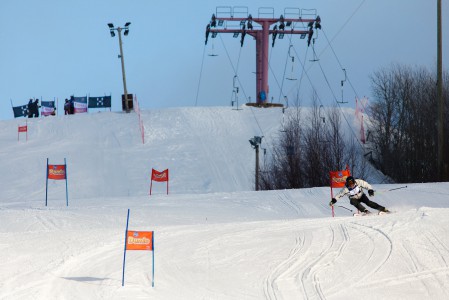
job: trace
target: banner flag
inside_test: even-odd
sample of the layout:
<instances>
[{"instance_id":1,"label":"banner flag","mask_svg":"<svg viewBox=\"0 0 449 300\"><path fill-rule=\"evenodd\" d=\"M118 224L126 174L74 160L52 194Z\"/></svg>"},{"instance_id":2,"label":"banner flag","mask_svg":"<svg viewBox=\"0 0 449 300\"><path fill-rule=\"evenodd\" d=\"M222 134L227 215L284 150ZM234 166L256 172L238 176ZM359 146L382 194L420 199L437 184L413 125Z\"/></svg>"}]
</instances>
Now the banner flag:
<instances>
[{"instance_id":1,"label":"banner flag","mask_svg":"<svg viewBox=\"0 0 449 300\"><path fill-rule=\"evenodd\" d=\"M48 202L48 181L49 179L56 180L65 180L66 192L66 206L68 206L68 188L67 167L67 163L65 157L64 160L64 165L51 165L49 164L49 160L47 157L46 182L46 195L45 206L47 206Z\"/></svg>"},{"instance_id":2,"label":"banner flag","mask_svg":"<svg viewBox=\"0 0 449 300\"><path fill-rule=\"evenodd\" d=\"M55 101L42 101L41 104L41 114L44 116L48 116L54 114L55 110Z\"/></svg>"},{"instance_id":3,"label":"banner flag","mask_svg":"<svg viewBox=\"0 0 449 300\"><path fill-rule=\"evenodd\" d=\"M153 232L151 231L128 231L127 234L126 249L129 250L143 250L152 251L153 249Z\"/></svg>"},{"instance_id":4,"label":"banner flag","mask_svg":"<svg viewBox=\"0 0 449 300\"><path fill-rule=\"evenodd\" d=\"M158 171L154 169L152 169L152 171L150 187L149 195L151 195L152 191L152 183L153 181L160 182L167 182L167 194L168 196L169 188L169 170L167 169L161 172Z\"/></svg>"},{"instance_id":5,"label":"banner flag","mask_svg":"<svg viewBox=\"0 0 449 300\"><path fill-rule=\"evenodd\" d=\"M110 108L111 106L111 96L103 96L101 97L89 97L88 100L88 108Z\"/></svg>"},{"instance_id":6,"label":"banner flag","mask_svg":"<svg viewBox=\"0 0 449 300\"><path fill-rule=\"evenodd\" d=\"M28 105L23 105L21 106L13 107L14 118L21 117L27 117L28 115Z\"/></svg>"},{"instance_id":7,"label":"banner flag","mask_svg":"<svg viewBox=\"0 0 449 300\"><path fill-rule=\"evenodd\" d=\"M20 134L21 132L25 132L26 134L26 140L27 142L28 132L27 119L26 121L26 125L18 125L18 140L19 142Z\"/></svg>"},{"instance_id":8,"label":"banner flag","mask_svg":"<svg viewBox=\"0 0 449 300\"><path fill-rule=\"evenodd\" d=\"M122 276L122 286L124 286L125 271L126 261L126 250L144 250L152 252L152 287L154 287L154 258L155 254L154 245L154 231L134 231L128 230L129 222L130 209L128 209L127 216L125 235L125 240L123 261Z\"/></svg>"},{"instance_id":9,"label":"banner flag","mask_svg":"<svg viewBox=\"0 0 449 300\"><path fill-rule=\"evenodd\" d=\"M71 96L71 100L73 101L74 109L74 113L86 113L87 111L87 96L83 97L77 97Z\"/></svg>"},{"instance_id":10,"label":"banner flag","mask_svg":"<svg viewBox=\"0 0 449 300\"><path fill-rule=\"evenodd\" d=\"M331 198L333 198L333 188L342 188L345 186L347 177L350 176L350 172L348 167L348 165L346 170L336 171L330 171L330 182L331 194ZM334 207L332 204L332 217L334 217L335 216L334 211Z\"/></svg>"},{"instance_id":11,"label":"banner flag","mask_svg":"<svg viewBox=\"0 0 449 300\"><path fill-rule=\"evenodd\" d=\"M160 172L154 169L152 169L152 180L159 182L164 182L169 180L169 178L168 169L164 170L165 171Z\"/></svg>"},{"instance_id":12,"label":"banner flag","mask_svg":"<svg viewBox=\"0 0 449 300\"><path fill-rule=\"evenodd\" d=\"M345 186L346 180L347 177L351 175L350 174L349 170L343 170L341 171L331 171L330 173L331 183L331 187L334 188L341 188Z\"/></svg>"},{"instance_id":13,"label":"banner flag","mask_svg":"<svg viewBox=\"0 0 449 300\"><path fill-rule=\"evenodd\" d=\"M59 180L65 180L66 178L66 166L64 165L48 165L48 179Z\"/></svg>"},{"instance_id":14,"label":"banner flag","mask_svg":"<svg viewBox=\"0 0 449 300\"><path fill-rule=\"evenodd\" d=\"M366 143L365 132L363 122L363 114L361 120L360 136L360 141L364 144Z\"/></svg>"}]
</instances>

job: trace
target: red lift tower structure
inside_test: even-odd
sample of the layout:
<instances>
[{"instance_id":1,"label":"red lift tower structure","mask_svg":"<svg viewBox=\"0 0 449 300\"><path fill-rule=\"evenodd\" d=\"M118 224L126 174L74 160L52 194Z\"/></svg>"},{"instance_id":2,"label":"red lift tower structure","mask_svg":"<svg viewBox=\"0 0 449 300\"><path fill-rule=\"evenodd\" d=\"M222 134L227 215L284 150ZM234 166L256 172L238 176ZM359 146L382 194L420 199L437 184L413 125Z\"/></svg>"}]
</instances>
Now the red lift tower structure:
<instances>
[{"instance_id":1,"label":"red lift tower structure","mask_svg":"<svg viewBox=\"0 0 449 300\"><path fill-rule=\"evenodd\" d=\"M263 107L268 106L283 106L281 105L272 105L267 101L269 92L268 78L269 36L272 35L272 47L274 46L276 38L283 39L285 34L298 34L302 40L307 36L307 42L309 47L315 29L321 29L321 20L314 9L285 8L283 15L278 18L274 18L274 9L265 7L259 9L257 18L252 17L248 12L248 7L237 6L239 7L217 7L209 23L206 27L206 37L205 44L207 44L210 33L212 38L216 37L218 33L232 33L235 38L241 35L240 42L242 48L246 34L252 36L256 41L256 103L248 104L250 105Z\"/></svg>"}]
</instances>

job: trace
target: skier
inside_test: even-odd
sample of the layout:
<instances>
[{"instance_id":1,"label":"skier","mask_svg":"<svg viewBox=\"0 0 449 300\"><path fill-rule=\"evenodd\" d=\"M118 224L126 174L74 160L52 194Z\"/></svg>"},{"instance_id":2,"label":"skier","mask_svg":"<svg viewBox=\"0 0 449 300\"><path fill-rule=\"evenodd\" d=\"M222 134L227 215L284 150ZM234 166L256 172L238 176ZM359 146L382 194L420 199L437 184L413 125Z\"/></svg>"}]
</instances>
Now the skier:
<instances>
[{"instance_id":1,"label":"skier","mask_svg":"<svg viewBox=\"0 0 449 300\"><path fill-rule=\"evenodd\" d=\"M369 190L368 191L369 196L374 196L374 191L369 183L363 180L359 179L355 179L351 176L346 177L346 183L344 188L330 201L329 205L332 206L343 196L348 195L351 205L355 206L358 210L364 214L369 214L370 212L360 203L364 203L368 206L381 212L389 213L390 211L384 207L370 200L363 191L363 189Z\"/></svg>"}]
</instances>

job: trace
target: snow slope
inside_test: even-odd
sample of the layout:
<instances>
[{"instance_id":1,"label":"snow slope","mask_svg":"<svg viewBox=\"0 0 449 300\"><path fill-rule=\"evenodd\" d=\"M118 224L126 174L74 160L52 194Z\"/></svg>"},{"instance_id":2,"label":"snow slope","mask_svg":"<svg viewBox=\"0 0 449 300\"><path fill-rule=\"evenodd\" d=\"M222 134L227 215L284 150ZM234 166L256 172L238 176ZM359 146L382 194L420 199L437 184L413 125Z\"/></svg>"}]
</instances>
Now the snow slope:
<instances>
[{"instance_id":1,"label":"snow slope","mask_svg":"<svg viewBox=\"0 0 449 300\"><path fill-rule=\"evenodd\" d=\"M330 192L329 187L294 190L253 192L254 152L247 141L254 136L264 136L262 147L269 147L282 125L282 109L245 109L239 111L223 108L179 108L142 111L145 128L145 145L141 141L136 114L106 112L28 120L30 139L17 141L17 125L25 123L25 119L0 121L0 299L311 299L449 299L449 183L395 184L373 184L377 193L373 200L397 212L390 215L354 218L348 209L352 209L347 200L340 200L335 208L336 217L332 218L328 204ZM125 286L121 287L124 237L127 209L130 209L130 230L155 231L155 286L151 287L151 252L128 251L126 258ZM67 159L69 204L65 206L65 181L49 181L48 206L45 206L45 169L47 159L56 165ZM165 183L154 183L152 196L148 196L150 168L170 170L170 194L165 195Z\"/></svg>"}]
</instances>

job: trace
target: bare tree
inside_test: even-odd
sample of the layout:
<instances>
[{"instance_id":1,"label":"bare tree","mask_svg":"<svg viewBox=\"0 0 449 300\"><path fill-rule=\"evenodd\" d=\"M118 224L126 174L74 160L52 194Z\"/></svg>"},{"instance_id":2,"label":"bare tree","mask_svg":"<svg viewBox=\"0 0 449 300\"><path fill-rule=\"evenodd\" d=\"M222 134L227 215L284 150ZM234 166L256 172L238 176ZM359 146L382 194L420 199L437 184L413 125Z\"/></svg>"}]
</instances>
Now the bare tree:
<instances>
[{"instance_id":1,"label":"bare tree","mask_svg":"<svg viewBox=\"0 0 449 300\"><path fill-rule=\"evenodd\" d=\"M294 114L289 116L285 129L279 136L277 142L273 148L273 153L270 161L261 173L259 182L261 189L280 189L312 187L329 185L329 171L345 169L348 164L357 173L357 177L363 178L366 174L367 166L360 147L352 138L346 138L343 134L341 120L341 113L337 107L329 108L325 124L322 119L316 101L315 101L310 113L306 118L302 117L301 109L297 109Z\"/></svg>"},{"instance_id":2,"label":"bare tree","mask_svg":"<svg viewBox=\"0 0 449 300\"><path fill-rule=\"evenodd\" d=\"M436 117L437 113L436 92L436 80L434 74L423 68L413 68L400 65L394 65L389 68L384 68L374 73L371 77L373 92L375 100L370 112L372 125L369 129L372 133L375 154L374 156L376 165L386 174L398 182L411 182L434 181L438 179L436 174L437 150L437 138ZM448 94L446 89L444 95L447 112ZM446 75L445 86L449 83ZM448 130L447 121L444 130Z\"/></svg>"}]
</instances>

